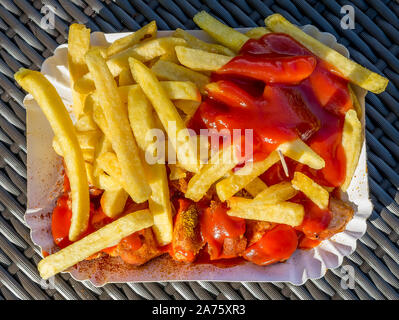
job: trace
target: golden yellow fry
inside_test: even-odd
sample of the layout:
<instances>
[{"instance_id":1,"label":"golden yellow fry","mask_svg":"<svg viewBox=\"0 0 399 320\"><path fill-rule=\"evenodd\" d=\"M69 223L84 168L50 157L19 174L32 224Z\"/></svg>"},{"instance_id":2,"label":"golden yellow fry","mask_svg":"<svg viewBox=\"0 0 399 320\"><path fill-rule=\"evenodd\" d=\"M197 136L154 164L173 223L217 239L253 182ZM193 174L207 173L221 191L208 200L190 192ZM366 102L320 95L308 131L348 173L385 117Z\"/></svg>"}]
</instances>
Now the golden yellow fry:
<instances>
[{"instance_id":1,"label":"golden yellow fry","mask_svg":"<svg viewBox=\"0 0 399 320\"><path fill-rule=\"evenodd\" d=\"M325 160L321 157L315 152L305 143L300 139L298 139L284 143L278 146L277 149L281 151L284 155L296 161L309 166L309 167L317 170L322 169L325 165Z\"/></svg>"},{"instance_id":2,"label":"golden yellow fry","mask_svg":"<svg viewBox=\"0 0 399 320\"><path fill-rule=\"evenodd\" d=\"M176 164L168 164L168 166L170 170L169 179L171 180L175 180L184 179L187 175L187 171L182 168Z\"/></svg>"},{"instance_id":3,"label":"golden yellow fry","mask_svg":"<svg viewBox=\"0 0 399 320\"><path fill-rule=\"evenodd\" d=\"M271 31L264 27L255 27L246 32L245 35L249 37L249 38L258 39L265 35L266 34L270 33Z\"/></svg>"},{"instance_id":4,"label":"golden yellow fry","mask_svg":"<svg viewBox=\"0 0 399 320\"><path fill-rule=\"evenodd\" d=\"M156 236L157 240L160 245L165 245L171 242L173 233L172 211L170 201L169 189L166 169L165 164L154 163L156 164L149 164L145 166L148 182L152 192L148 201L150 210L154 218L154 224L153 229ZM136 87L129 90L128 110L130 123L138 144L143 152L146 152L152 142L147 139L145 134L150 130L156 128L156 126L152 112L152 107L144 93L140 87Z\"/></svg>"},{"instance_id":5,"label":"golden yellow fry","mask_svg":"<svg viewBox=\"0 0 399 320\"><path fill-rule=\"evenodd\" d=\"M254 199L249 199L234 197L227 201L230 208L226 213L230 216L238 217L246 219L264 221L276 223L286 224L294 227L298 226L302 223L304 216L304 208L302 205L290 202L282 202L271 204L261 201L257 201Z\"/></svg>"},{"instance_id":6,"label":"golden yellow fry","mask_svg":"<svg viewBox=\"0 0 399 320\"><path fill-rule=\"evenodd\" d=\"M94 149L84 149L82 150L83 156L83 158L86 162L93 163L94 159L94 155L95 151Z\"/></svg>"},{"instance_id":7,"label":"golden yellow fry","mask_svg":"<svg viewBox=\"0 0 399 320\"><path fill-rule=\"evenodd\" d=\"M209 77L198 72L193 71L187 68L168 61L159 60L150 68L160 80L190 81L196 84L196 85L202 93L205 93L204 89L205 85L209 83Z\"/></svg>"},{"instance_id":8,"label":"golden yellow fry","mask_svg":"<svg viewBox=\"0 0 399 320\"><path fill-rule=\"evenodd\" d=\"M105 190L110 190L115 191L121 189L122 185L120 182L111 176L103 172L99 174L98 178L99 184L99 188Z\"/></svg>"},{"instance_id":9,"label":"golden yellow fry","mask_svg":"<svg viewBox=\"0 0 399 320\"><path fill-rule=\"evenodd\" d=\"M161 85L171 100L176 100L181 99L194 101L201 102L201 95L197 88L195 84L189 81L160 81ZM123 103L127 102L128 93L131 88L138 87L138 85L130 85L126 86L122 86L118 87L118 90Z\"/></svg>"},{"instance_id":10,"label":"golden yellow fry","mask_svg":"<svg viewBox=\"0 0 399 320\"><path fill-rule=\"evenodd\" d=\"M277 152L272 152L265 160L256 162L252 164L248 165L241 169L235 172L230 176L224 179L216 184L216 191L218 196L221 201L226 201L243 188L244 188L252 181L280 160Z\"/></svg>"},{"instance_id":11,"label":"golden yellow fry","mask_svg":"<svg viewBox=\"0 0 399 320\"><path fill-rule=\"evenodd\" d=\"M111 151L107 151L109 152L105 152L98 156L99 157L95 160L99 168L105 172L118 182L120 185L125 186L124 180L122 174L119 162L117 157L115 153Z\"/></svg>"},{"instance_id":12,"label":"golden yellow fry","mask_svg":"<svg viewBox=\"0 0 399 320\"><path fill-rule=\"evenodd\" d=\"M329 202L329 195L328 191L307 176L299 172L295 172L293 180L291 182L293 187L298 190L302 192L320 208L323 209L327 209Z\"/></svg>"},{"instance_id":13,"label":"golden yellow fry","mask_svg":"<svg viewBox=\"0 0 399 320\"><path fill-rule=\"evenodd\" d=\"M104 134L103 134L99 140L99 142L96 148L94 157L95 159L93 163L93 175L97 178L102 173L102 169L98 166L97 160L101 155L107 152L113 152L111 143Z\"/></svg>"},{"instance_id":14,"label":"golden yellow fry","mask_svg":"<svg viewBox=\"0 0 399 320\"><path fill-rule=\"evenodd\" d=\"M193 17L194 22L203 30L207 33L214 39L223 45L229 48L235 52L238 52L242 46L249 38L245 35L229 27L213 17L205 11L201 11Z\"/></svg>"},{"instance_id":15,"label":"golden yellow fry","mask_svg":"<svg viewBox=\"0 0 399 320\"><path fill-rule=\"evenodd\" d=\"M176 54L181 64L193 70L200 71L215 71L219 69L224 65L230 61L232 57L209 52L197 49L194 49L182 46L176 46L175 48Z\"/></svg>"},{"instance_id":16,"label":"golden yellow fry","mask_svg":"<svg viewBox=\"0 0 399 320\"><path fill-rule=\"evenodd\" d=\"M188 100L175 100L174 103L177 108L182 111L188 116L191 117L196 111L201 103L200 101Z\"/></svg>"},{"instance_id":17,"label":"golden yellow fry","mask_svg":"<svg viewBox=\"0 0 399 320\"><path fill-rule=\"evenodd\" d=\"M189 181L187 190L184 196L197 202L204 196L213 183L214 183L221 178L238 164L239 158L237 155L237 151L233 144L231 146L224 148L212 156L208 163L204 165L201 169L199 173L195 174Z\"/></svg>"},{"instance_id":18,"label":"golden yellow fry","mask_svg":"<svg viewBox=\"0 0 399 320\"><path fill-rule=\"evenodd\" d=\"M82 152L78 140L72 121L60 97L55 89L47 79L39 72L21 68L14 76L15 79L23 89L30 93L35 99L48 120L57 139L64 158L67 172L70 182L72 202L72 212L71 225L69 233L69 239L74 242L87 227L89 216L89 191L86 170Z\"/></svg>"},{"instance_id":19,"label":"golden yellow fry","mask_svg":"<svg viewBox=\"0 0 399 320\"><path fill-rule=\"evenodd\" d=\"M89 113L82 113L78 118L75 124L75 126L76 130L84 132L85 131L98 130L98 127L95 122L93 118L93 113L91 112Z\"/></svg>"},{"instance_id":20,"label":"golden yellow fry","mask_svg":"<svg viewBox=\"0 0 399 320\"><path fill-rule=\"evenodd\" d=\"M86 28L85 25L79 24L73 24L69 27L68 42L68 66L70 75L72 82L74 82L88 72L88 69L84 58L86 54L90 47L90 29Z\"/></svg>"},{"instance_id":21,"label":"golden yellow fry","mask_svg":"<svg viewBox=\"0 0 399 320\"><path fill-rule=\"evenodd\" d=\"M251 196L255 197L256 196L267 188L267 185L258 177L257 177L250 182L250 183L245 186L245 190L251 194Z\"/></svg>"},{"instance_id":22,"label":"golden yellow fry","mask_svg":"<svg viewBox=\"0 0 399 320\"><path fill-rule=\"evenodd\" d=\"M146 41L134 47L128 49L117 54L113 56L108 59L107 64L113 76L115 77L120 74L123 69L129 68L128 58L131 57L136 59L142 62L146 62L151 60L171 51L174 51L174 47L178 45L182 46L186 45L186 41L182 39L178 38L168 37L159 38Z\"/></svg>"},{"instance_id":23,"label":"golden yellow fry","mask_svg":"<svg viewBox=\"0 0 399 320\"><path fill-rule=\"evenodd\" d=\"M93 173L93 165L91 163L85 162L85 165L87 177L89 185L94 186L96 185L95 180Z\"/></svg>"},{"instance_id":24,"label":"golden yellow fry","mask_svg":"<svg viewBox=\"0 0 399 320\"><path fill-rule=\"evenodd\" d=\"M74 88L74 83L86 73L87 73L88 69L84 59L84 57L90 46L90 30L83 25L79 24L72 24L69 29L68 40L68 65L71 82L71 87ZM83 105L85 99L85 95L74 91L76 90L72 90L72 100L73 98L72 108L75 115L77 117L81 114Z\"/></svg>"},{"instance_id":25,"label":"golden yellow fry","mask_svg":"<svg viewBox=\"0 0 399 320\"><path fill-rule=\"evenodd\" d=\"M79 143L80 146L82 150L86 150L90 149L94 150L98 144L101 133L98 129L94 131L89 131L81 132L77 131L77 136Z\"/></svg>"},{"instance_id":26,"label":"golden yellow fry","mask_svg":"<svg viewBox=\"0 0 399 320\"><path fill-rule=\"evenodd\" d=\"M108 129L105 133L112 144L113 149L117 155L125 183L125 189L131 197L137 204L146 201L150 194L150 187L146 181L141 160L138 154L138 149L129 124L127 109L123 104L120 98L115 81L99 51L90 51L86 55L86 62L93 77L96 85L98 97L107 123Z\"/></svg>"},{"instance_id":27,"label":"golden yellow fry","mask_svg":"<svg viewBox=\"0 0 399 320\"><path fill-rule=\"evenodd\" d=\"M38 269L40 274L43 279L47 279L52 276L67 269L72 266L98 252L103 249L116 245L120 240L138 231L152 226L153 222L152 216L149 210L146 209L130 213L109 224L85 237L73 243L67 247L53 254L48 256L39 262Z\"/></svg>"},{"instance_id":28,"label":"golden yellow fry","mask_svg":"<svg viewBox=\"0 0 399 320\"><path fill-rule=\"evenodd\" d=\"M198 172L199 168L199 162L197 158L196 146L193 142L185 125L171 100L168 97L164 89L160 84L154 73L138 60L129 57L129 62L131 66L132 73L136 81L151 102L159 117L166 131L177 154L177 158L182 167L191 172Z\"/></svg>"},{"instance_id":29,"label":"golden yellow fry","mask_svg":"<svg viewBox=\"0 0 399 320\"><path fill-rule=\"evenodd\" d=\"M80 94L84 95L93 92L96 88L91 74L88 72L81 77L77 79L76 80L73 85L73 90Z\"/></svg>"},{"instance_id":30,"label":"golden yellow fry","mask_svg":"<svg viewBox=\"0 0 399 320\"><path fill-rule=\"evenodd\" d=\"M294 188L290 182L282 182L277 184L276 184L266 188L266 189L261 192L254 198L255 200L259 200L265 203L269 203L271 204L288 200L295 196L297 194L297 190Z\"/></svg>"},{"instance_id":31,"label":"golden yellow fry","mask_svg":"<svg viewBox=\"0 0 399 320\"><path fill-rule=\"evenodd\" d=\"M336 69L346 78L357 85L365 89L378 94L384 91L388 83L388 80L382 76L369 70L353 61L349 59L310 36L305 33L297 27L293 25L282 16L279 14L272 14L264 20L267 27L274 32L286 33L292 37L321 59L331 64Z\"/></svg>"},{"instance_id":32,"label":"golden yellow fry","mask_svg":"<svg viewBox=\"0 0 399 320\"><path fill-rule=\"evenodd\" d=\"M93 119L96 124L104 134L108 137L112 136L108 129L108 124L103 111L101 107L98 103L95 103L93 106Z\"/></svg>"},{"instance_id":33,"label":"golden yellow fry","mask_svg":"<svg viewBox=\"0 0 399 320\"><path fill-rule=\"evenodd\" d=\"M341 187L341 190L345 192L348 189L358 163L362 145L362 130L361 123L358 118L355 110L348 110L345 116L342 139L342 145L344 149L346 160L346 177L344 182Z\"/></svg>"},{"instance_id":34,"label":"golden yellow fry","mask_svg":"<svg viewBox=\"0 0 399 320\"><path fill-rule=\"evenodd\" d=\"M157 30L156 21L152 21L140 29L129 35L122 38L116 40L108 47L106 52L108 57L116 54L126 49L135 45L144 40L148 40L156 37Z\"/></svg>"},{"instance_id":35,"label":"golden yellow fry","mask_svg":"<svg viewBox=\"0 0 399 320\"><path fill-rule=\"evenodd\" d=\"M178 27L174 33L173 32L173 37L177 37L186 40L188 46L194 49L198 49L218 54L220 54L228 56L235 56L235 53L231 50L224 46L216 44L210 43L208 43L197 38L193 35L186 31L179 28Z\"/></svg>"},{"instance_id":36,"label":"golden yellow fry","mask_svg":"<svg viewBox=\"0 0 399 320\"><path fill-rule=\"evenodd\" d=\"M356 93L354 92L353 85L349 83L348 85L348 89L350 94L353 106L356 112L359 119L362 117L362 109L357 97Z\"/></svg>"},{"instance_id":37,"label":"golden yellow fry","mask_svg":"<svg viewBox=\"0 0 399 320\"><path fill-rule=\"evenodd\" d=\"M111 218L115 218L123 212L128 196L127 192L122 188L114 190L105 190L102 195L100 201L101 207L105 215Z\"/></svg>"},{"instance_id":38,"label":"golden yellow fry","mask_svg":"<svg viewBox=\"0 0 399 320\"><path fill-rule=\"evenodd\" d=\"M130 69L123 69L119 75L118 81L118 85L121 86L126 86L133 85L134 83L133 77L132 77Z\"/></svg>"}]
</instances>

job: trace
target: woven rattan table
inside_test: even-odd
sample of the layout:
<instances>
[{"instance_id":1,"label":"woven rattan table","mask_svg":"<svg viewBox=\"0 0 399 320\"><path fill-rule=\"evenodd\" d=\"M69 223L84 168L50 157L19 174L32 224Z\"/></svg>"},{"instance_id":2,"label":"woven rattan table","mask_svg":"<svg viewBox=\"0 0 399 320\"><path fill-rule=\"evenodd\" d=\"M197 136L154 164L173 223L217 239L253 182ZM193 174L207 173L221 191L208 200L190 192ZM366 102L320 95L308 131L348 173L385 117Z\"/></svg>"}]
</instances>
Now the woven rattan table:
<instances>
[{"instance_id":1,"label":"woven rattan table","mask_svg":"<svg viewBox=\"0 0 399 320\"><path fill-rule=\"evenodd\" d=\"M399 3L392 0L274 0L220 0L102 0L0 0L0 244L0 299L113 299L117 300L134 299L364 299L399 299L399 165ZM14 82L12 74L22 66L38 70L45 58L52 55L56 47L66 41L69 24L76 21L87 25L92 31L115 32L135 30L155 18L159 29L197 29L191 18L200 10L207 10L232 27L253 27L264 24L263 18L277 11L297 25L311 24L334 35L349 49L352 59L389 78L390 83L386 91L381 95L368 94L366 100L366 134L368 150L369 181L374 210L368 222L367 232L358 242L356 252L344 259L343 265L353 267L355 279L353 289L347 289L341 284L347 282L346 275L339 269L329 270L323 279L307 281L303 286L294 286L288 283L227 283L195 282L110 284L98 289L88 282L81 283L64 274L55 277L55 282L52 287L45 289L35 266L40 259L40 251L30 240L29 231L23 219L26 205L26 167L25 110L22 102L25 94ZM342 9L346 4L353 7L355 15L355 29L345 29L341 27ZM47 18L54 18L55 29L43 29Z\"/></svg>"}]
</instances>

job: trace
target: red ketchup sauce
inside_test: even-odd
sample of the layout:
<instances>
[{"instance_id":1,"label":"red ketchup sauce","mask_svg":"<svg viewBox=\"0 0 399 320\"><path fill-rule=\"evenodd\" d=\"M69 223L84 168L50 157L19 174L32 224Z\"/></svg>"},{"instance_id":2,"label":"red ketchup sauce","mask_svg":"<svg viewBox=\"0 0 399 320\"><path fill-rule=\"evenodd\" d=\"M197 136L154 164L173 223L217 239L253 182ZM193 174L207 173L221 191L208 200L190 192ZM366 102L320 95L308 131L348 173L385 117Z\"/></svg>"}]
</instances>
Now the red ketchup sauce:
<instances>
[{"instance_id":1,"label":"red ketchup sauce","mask_svg":"<svg viewBox=\"0 0 399 320\"><path fill-rule=\"evenodd\" d=\"M262 161L280 144L298 138L304 141L325 160L325 168L316 171L291 159L285 159L289 168L290 177L285 176L281 163L277 163L260 177L269 185L292 179L295 171L303 172L322 186L331 187L339 187L345 179L346 161L342 144L342 133L345 112L353 107L348 87L348 80L330 65L317 57L287 34L270 33L257 40L253 39L248 40L241 49L238 56L210 76L212 85L208 86L207 95L187 126L199 133L201 129L231 130L240 128L243 136L245 129L253 129L253 154L244 160ZM258 264L267 264L287 259L297 248L311 248L318 245L319 241L306 237L326 229L331 219L331 211L321 210L300 192L292 201L303 204L305 208L305 217L301 226L294 228L282 224L265 233L261 240L246 249L244 257ZM223 229L226 221L204 222L209 245L220 246L220 242L215 240L222 234L216 225L221 223ZM208 211L207 221L212 220Z\"/></svg>"}]
</instances>

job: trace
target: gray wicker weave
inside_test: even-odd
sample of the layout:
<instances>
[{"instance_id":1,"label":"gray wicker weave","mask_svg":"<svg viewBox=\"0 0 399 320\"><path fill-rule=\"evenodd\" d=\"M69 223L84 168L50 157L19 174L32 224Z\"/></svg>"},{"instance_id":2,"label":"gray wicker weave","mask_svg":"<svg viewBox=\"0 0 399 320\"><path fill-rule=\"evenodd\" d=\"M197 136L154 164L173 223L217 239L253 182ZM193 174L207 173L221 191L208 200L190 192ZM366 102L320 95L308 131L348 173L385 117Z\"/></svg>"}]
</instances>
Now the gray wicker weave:
<instances>
[{"instance_id":1,"label":"gray wicker weave","mask_svg":"<svg viewBox=\"0 0 399 320\"><path fill-rule=\"evenodd\" d=\"M135 299L347 299L399 299L399 195L397 191L399 187L399 90L399 3L388 0L321 0L237 0L233 1L195 0L70 0L0 0L0 229L0 299L112 299L116 300ZM45 290L35 266L40 259L40 251L30 240L29 231L24 222L23 217L26 205L26 167L25 110L22 103L25 93L17 87L13 79L13 73L22 66L38 70L44 59L53 54L55 48L66 41L69 24L76 21L87 25L93 31L116 32L136 29L155 18L160 29L196 29L191 17L200 10L207 10L232 27L252 27L264 24L263 18L275 12L280 13L297 25L311 24L336 36L348 48L353 59L371 69L384 75L391 80L385 93L378 95L368 94L366 104L369 180L374 210L369 220L367 234L358 242L357 251L344 260L343 266L352 266L355 271L355 284L353 289L344 289L341 284L342 274L340 268L328 271L324 278L308 281L302 286L296 286L286 283L223 283L199 282L110 284L98 289L88 282L80 283L63 274L56 277L54 285ZM340 25L342 6L348 4L354 7L356 28L352 30L343 30ZM55 29L41 29L41 21L49 10L54 13Z\"/></svg>"}]
</instances>

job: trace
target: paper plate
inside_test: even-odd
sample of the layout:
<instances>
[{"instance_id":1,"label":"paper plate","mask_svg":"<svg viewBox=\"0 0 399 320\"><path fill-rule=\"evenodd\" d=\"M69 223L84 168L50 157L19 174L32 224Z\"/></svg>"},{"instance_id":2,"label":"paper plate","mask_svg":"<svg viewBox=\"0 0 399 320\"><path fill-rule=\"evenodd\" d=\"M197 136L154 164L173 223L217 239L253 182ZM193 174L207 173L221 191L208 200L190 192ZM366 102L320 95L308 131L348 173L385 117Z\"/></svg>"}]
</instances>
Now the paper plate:
<instances>
[{"instance_id":1,"label":"paper plate","mask_svg":"<svg viewBox=\"0 0 399 320\"><path fill-rule=\"evenodd\" d=\"M297 250L288 261L267 266L258 266L248 262L229 268L220 268L213 265L202 264L184 265L176 262L165 255L152 260L143 266L134 267L125 263L119 258L105 257L100 259L81 262L68 270L76 280L91 280L96 287L112 282L179 281L207 280L212 281L268 281L277 282L284 281L299 285L303 284L307 279L321 278L329 268L336 268L341 265L344 257L349 255L356 249L356 241L366 232L366 221L372 211L372 205L369 199L368 180L366 162L366 147L364 142L354 177L346 195L355 208L355 214L344 231L325 241L319 246L311 250ZM62 165L61 158L55 154L52 148L53 133L43 113L31 96L27 95L24 101L27 111L27 143L28 147L27 162L28 205L25 219L31 230L32 241L45 251L51 253L57 250L51 235L51 212L62 189ZM67 64L67 45L60 45L52 56L44 61L41 71L56 88L65 104L69 109L72 101ZM347 57L349 53L345 47L337 43L336 38L328 33L321 33L316 27L308 25L303 27L304 31ZM126 33L106 34L97 32L92 34L91 39L94 46L111 42L126 35ZM364 112L366 91L358 87L353 87L362 107L363 141L364 141ZM202 31L188 31L200 38L211 42L210 38ZM168 36L172 31L159 31L158 36Z\"/></svg>"}]
</instances>

